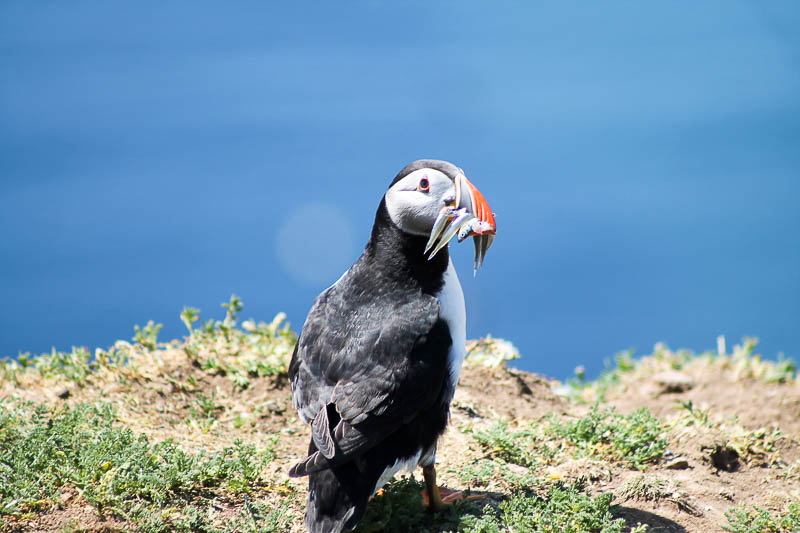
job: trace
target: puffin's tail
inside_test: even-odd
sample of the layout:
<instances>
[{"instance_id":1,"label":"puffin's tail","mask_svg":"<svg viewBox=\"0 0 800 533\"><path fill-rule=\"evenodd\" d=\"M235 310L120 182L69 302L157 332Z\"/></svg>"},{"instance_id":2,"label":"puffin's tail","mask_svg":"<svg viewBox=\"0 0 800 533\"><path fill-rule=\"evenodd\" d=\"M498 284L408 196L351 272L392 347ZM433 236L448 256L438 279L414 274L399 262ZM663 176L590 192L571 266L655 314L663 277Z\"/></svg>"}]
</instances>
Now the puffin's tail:
<instances>
[{"instance_id":1,"label":"puffin's tail","mask_svg":"<svg viewBox=\"0 0 800 533\"><path fill-rule=\"evenodd\" d=\"M344 487L353 487L350 483L344 482L339 478L345 473L341 470L355 469L354 465L345 465L333 469L325 470L309 475L309 494L306 512L306 525L311 533L338 533L354 528L364 514L369 497L362 487L357 487L353 490L348 491Z\"/></svg>"},{"instance_id":2,"label":"puffin's tail","mask_svg":"<svg viewBox=\"0 0 800 533\"><path fill-rule=\"evenodd\" d=\"M309 473L309 492L305 517L306 525L310 533L338 533L354 528L364 514L377 479L370 482L358 469L354 463L350 462L334 467ZM309 455L313 455L317 450L312 441L309 448Z\"/></svg>"}]
</instances>

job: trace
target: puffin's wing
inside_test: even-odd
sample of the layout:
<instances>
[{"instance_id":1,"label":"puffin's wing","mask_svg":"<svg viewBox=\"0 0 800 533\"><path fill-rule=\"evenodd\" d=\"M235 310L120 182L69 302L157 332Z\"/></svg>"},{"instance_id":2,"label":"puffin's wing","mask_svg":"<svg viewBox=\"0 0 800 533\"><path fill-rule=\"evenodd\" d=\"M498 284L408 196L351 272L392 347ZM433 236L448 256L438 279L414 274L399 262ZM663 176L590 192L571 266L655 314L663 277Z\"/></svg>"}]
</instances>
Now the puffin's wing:
<instances>
[{"instance_id":1,"label":"puffin's wing","mask_svg":"<svg viewBox=\"0 0 800 533\"><path fill-rule=\"evenodd\" d=\"M419 293L411 297L374 299L357 307L355 315L345 312L354 306L337 306L338 299L332 290L335 286L320 296L306 321L290 367L295 405L303 418L312 423L312 438L317 451L292 469L290 475L303 475L348 461L372 448L387 438L401 425L415 416L420 410L430 408L436 400L446 379L451 338L447 326L440 318L437 298Z\"/></svg>"}]
</instances>

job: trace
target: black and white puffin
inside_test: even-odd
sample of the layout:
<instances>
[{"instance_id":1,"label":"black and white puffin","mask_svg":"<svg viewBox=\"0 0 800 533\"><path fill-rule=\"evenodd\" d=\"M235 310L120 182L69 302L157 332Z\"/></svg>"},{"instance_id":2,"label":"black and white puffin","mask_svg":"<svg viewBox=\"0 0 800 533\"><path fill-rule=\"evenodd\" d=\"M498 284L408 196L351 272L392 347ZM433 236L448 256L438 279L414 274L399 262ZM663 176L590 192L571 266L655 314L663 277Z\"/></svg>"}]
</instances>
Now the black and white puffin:
<instances>
[{"instance_id":1,"label":"black and white puffin","mask_svg":"<svg viewBox=\"0 0 800 533\"><path fill-rule=\"evenodd\" d=\"M472 235L475 246L475 271L482 263L496 231L494 215L484 197L455 164L436 160L417 160L398 172L378 207L371 236L360 258L341 278L317 297L304 324L289 367L294 406L304 422L311 424L312 437L307 458L294 465L289 472L292 477L309 476L309 490L305 520L311 533L335 533L353 528L364 515L369 498L399 471L422 467L430 506L437 510L443 503L436 481L435 460L437 442L448 424L449 410L465 353L465 306L461 286L448 253L448 242L457 234L459 242Z\"/></svg>"}]
</instances>

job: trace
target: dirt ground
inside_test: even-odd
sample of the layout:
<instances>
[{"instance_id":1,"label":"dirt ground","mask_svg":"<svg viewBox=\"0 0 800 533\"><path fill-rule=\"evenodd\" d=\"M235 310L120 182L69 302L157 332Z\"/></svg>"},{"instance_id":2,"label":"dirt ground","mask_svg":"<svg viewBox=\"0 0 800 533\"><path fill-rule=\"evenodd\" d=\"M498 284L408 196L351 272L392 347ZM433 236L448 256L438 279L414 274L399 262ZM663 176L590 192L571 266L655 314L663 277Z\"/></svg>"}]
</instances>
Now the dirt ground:
<instances>
[{"instance_id":1,"label":"dirt ground","mask_svg":"<svg viewBox=\"0 0 800 533\"><path fill-rule=\"evenodd\" d=\"M686 365L677 375L641 374L606 391L602 405L611 405L624 414L644 406L666 423L669 446L664 458L642 472L621 463L595 458L573 458L567 454L556 464L541 463L533 474L551 479L584 480L592 493L613 492L621 514L631 526L647 523L651 532L721 532L727 509L744 503L775 510L800 497L800 390L797 380L781 383L742 378L713 365ZM185 450L218 449L239 438L259 446L278 434L277 458L264 475L298 493L290 510L295 516L291 532L303 531L302 516L305 503L305 479L289 479L286 473L292 464L304 457L310 432L297 418L291 404L290 388L285 377L258 377L244 390L225 376L202 370L190 362L180 348L172 347L148 361L140 361L138 370L123 384L100 374L79 386L54 379L21 384L0 383L0 397L66 404L100 400L114 403L122 423L148 435L152 440L175 439ZM453 402L450 427L440 443L438 455L440 482L451 489L466 489L457 473L485 455L466 428L486 427L498 418L516 424L545 421L551 415L577 417L587 412L591 404L568 399L554 392L560 384L546 377L500 366L493 368L467 362ZM102 517L82 502L77 490L67 487L61 493L59 505L25 524L16 524L14 531L116 531L123 525ZM217 411L210 427L191 421L198 394L215 399ZM653 500L630 496L623 489L638 478L658 483L662 489ZM219 502L220 517L232 509L233 504ZM694 415L688 416L686 406L690 400Z\"/></svg>"}]
</instances>

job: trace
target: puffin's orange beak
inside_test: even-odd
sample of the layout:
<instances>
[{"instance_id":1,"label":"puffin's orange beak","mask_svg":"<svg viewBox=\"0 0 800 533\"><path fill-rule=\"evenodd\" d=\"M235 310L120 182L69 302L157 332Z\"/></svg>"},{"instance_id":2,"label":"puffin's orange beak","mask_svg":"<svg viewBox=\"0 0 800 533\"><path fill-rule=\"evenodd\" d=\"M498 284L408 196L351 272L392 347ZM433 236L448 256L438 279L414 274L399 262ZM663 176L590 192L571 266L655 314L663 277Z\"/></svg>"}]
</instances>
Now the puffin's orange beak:
<instances>
[{"instance_id":1,"label":"puffin's orange beak","mask_svg":"<svg viewBox=\"0 0 800 533\"><path fill-rule=\"evenodd\" d=\"M425 252L433 248L429 258L433 258L449 241L457 232L459 243L470 236L474 237L475 251L475 257L474 270L481 266L487 250L492 244L496 230L495 216L481 192L462 174L458 174L455 180L455 200L453 204L443 207L435 221Z\"/></svg>"},{"instance_id":2,"label":"puffin's orange beak","mask_svg":"<svg viewBox=\"0 0 800 533\"><path fill-rule=\"evenodd\" d=\"M477 218L480 222L471 225L470 231L464 235L459 235L460 241L469 236L482 235L496 235L496 229L495 217L485 198L482 194L463 174L459 174L456 179L456 207L465 207L473 216Z\"/></svg>"},{"instance_id":3,"label":"puffin's orange beak","mask_svg":"<svg viewBox=\"0 0 800 533\"><path fill-rule=\"evenodd\" d=\"M493 241L496 233L496 224L494 215L485 198L480 191L462 174L458 174L456 181L457 198L457 203L470 204L465 206L477 219L468 226L470 230L464 233L460 232L458 236L459 242L463 241L466 237L472 236L475 248L474 275L482 264L486 253Z\"/></svg>"}]
</instances>

